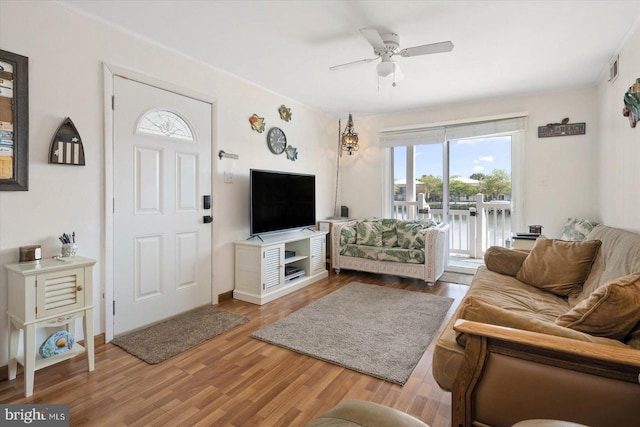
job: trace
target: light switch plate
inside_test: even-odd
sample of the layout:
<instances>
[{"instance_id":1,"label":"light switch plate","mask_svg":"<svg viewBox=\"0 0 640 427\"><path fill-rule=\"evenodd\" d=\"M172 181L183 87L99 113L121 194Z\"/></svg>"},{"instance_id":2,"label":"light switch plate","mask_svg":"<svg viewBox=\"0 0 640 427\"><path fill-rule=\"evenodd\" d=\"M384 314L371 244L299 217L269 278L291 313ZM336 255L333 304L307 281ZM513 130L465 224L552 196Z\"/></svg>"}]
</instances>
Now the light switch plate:
<instances>
[{"instance_id":1,"label":"light switch plate","mask_svg":"<svg viewBox=\"0 0 640 427\"><path fill-rule=\"evenodd\" d=\"M233 183L233 173L231 172L224 172L224 183Z\"/></svg>"}]
</instances>

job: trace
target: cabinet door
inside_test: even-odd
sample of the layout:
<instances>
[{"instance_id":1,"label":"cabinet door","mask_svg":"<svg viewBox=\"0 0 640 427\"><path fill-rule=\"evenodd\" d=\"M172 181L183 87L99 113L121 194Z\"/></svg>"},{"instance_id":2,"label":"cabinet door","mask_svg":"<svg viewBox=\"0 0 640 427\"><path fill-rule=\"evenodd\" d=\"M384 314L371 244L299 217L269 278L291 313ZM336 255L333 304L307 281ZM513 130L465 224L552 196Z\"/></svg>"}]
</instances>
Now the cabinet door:
<instances>
[{"instance_id":1,"label":"cabinet door","mask_svg":"<svg viewBox=\"0 0 640 427\"><path fill-rule=\"evenodd\" d=\"M262 257L262 277L263 281L262 286L262 291L281 285L284 281L283 265L284 249L284 245L277 245L275 246L267 247L263 248Z\"/></svg>"},{"instance_id":2,"label":"cabinet door","mask_svg":"<svg viewBox=\"0 0 640 427\"><path fill-rule=\"evenodd\" d=\"M36 275L37 314L37 318L42 318L48 316L57 314L84 307L85 286L84 270L83 268L74 269Z\"/></svg>"},{"instance_id":3,"label":"cabinet door","mask_svg":"<svg viewBox=\"0 0 640 427\"><path fill-rule=\"evenodd\" d=\"M325 270L325 236L320 237L312 238L310 242L311 246L311 257L310 261L311 273L312 275Z\"/></svg>"}]
</instances>

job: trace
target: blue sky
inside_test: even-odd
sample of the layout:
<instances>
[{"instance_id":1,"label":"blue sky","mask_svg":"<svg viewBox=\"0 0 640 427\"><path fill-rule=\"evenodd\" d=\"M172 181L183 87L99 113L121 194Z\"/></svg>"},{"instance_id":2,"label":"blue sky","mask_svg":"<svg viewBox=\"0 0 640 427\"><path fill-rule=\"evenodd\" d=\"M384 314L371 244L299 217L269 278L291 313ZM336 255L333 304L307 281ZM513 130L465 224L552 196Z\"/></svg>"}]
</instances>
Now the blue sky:
<instances>
[{"instance_id":1,"label":"blue sky","mask_svg":"<svg viewBox=\"0 0 640 427\"><path fill-rule=\"evenodd\" d=\"M483 173L489 175L495 169L503 169L511 173L511 150L510 137L504 137L496 137L451 141L450 150L450 172L452 176L461 176L467 178L474 173ZM442 145L438 144L416 146L416 178L419 179L423 175L429 175L442 176ZM404 147L396 147L394 157L394 179L402 179L406 177L406 152Z\"/></svg>"}]
</instances>

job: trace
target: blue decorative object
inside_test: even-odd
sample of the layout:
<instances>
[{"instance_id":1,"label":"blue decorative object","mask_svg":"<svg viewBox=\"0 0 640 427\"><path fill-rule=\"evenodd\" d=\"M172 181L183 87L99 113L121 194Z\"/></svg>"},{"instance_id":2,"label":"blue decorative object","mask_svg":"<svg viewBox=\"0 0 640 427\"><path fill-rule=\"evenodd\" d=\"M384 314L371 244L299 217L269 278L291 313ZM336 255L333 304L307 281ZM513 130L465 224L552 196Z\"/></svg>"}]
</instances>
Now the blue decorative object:
<instances>
[{"instance_id":1,"label":"blue decorative object","mask_svg":"<svg viewBox=\"0 0 640 427\"><path fill-rule=\"evenodd\" d=\"M286 147L285 151L288 159L292 161L298 160L297 159L298 155L298 153L297 149L289 145L289 146Z\"/></svg>"},{"instance_id":2,"label":"blue decorative object","mask_svg":"<svg viewBox=\"0 0 640 427\"><path fill-rule=\"evenodd\" d=\"M73 335L66 331L57 331L48 337L39 348L39 353L43 358L47 358L53 356L63 353L71 349L75 343L75 339Z\"/></svg>"}]
</instances>

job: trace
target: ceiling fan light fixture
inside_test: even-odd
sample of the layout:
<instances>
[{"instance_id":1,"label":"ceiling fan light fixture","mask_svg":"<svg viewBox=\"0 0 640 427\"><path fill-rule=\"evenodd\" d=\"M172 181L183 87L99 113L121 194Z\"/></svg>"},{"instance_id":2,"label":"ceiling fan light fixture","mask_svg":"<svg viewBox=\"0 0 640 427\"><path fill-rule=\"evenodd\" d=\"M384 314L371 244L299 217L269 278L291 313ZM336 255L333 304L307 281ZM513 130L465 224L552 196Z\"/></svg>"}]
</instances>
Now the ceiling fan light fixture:
<instances>
[{"instance_id":1,"label":"ceiling fan light fixture","mask_svg":"<svg viewBox=\"0 0 640 427\"><path fill-rule=\"evenodd\" d=\"M388 77L394 73L395 73L396 66L396 62L392 61L384 61L386 62L381 62L376 66L378 76L384 78Z\"/></svg>"}]
</instances>

